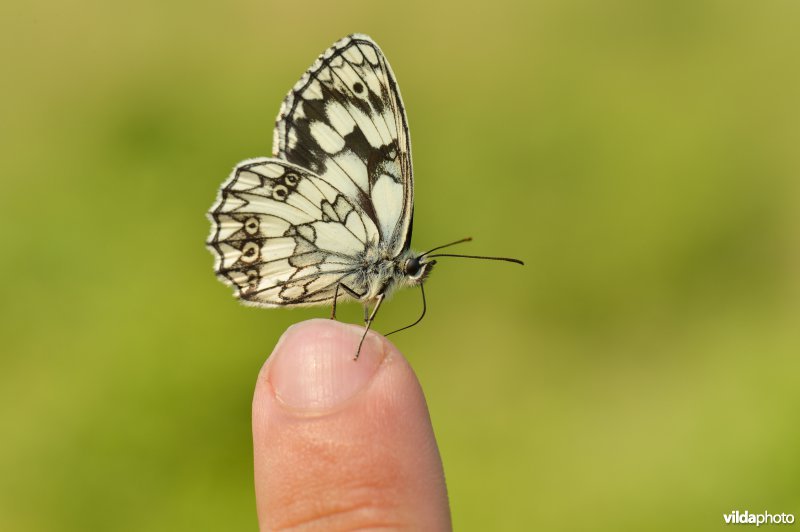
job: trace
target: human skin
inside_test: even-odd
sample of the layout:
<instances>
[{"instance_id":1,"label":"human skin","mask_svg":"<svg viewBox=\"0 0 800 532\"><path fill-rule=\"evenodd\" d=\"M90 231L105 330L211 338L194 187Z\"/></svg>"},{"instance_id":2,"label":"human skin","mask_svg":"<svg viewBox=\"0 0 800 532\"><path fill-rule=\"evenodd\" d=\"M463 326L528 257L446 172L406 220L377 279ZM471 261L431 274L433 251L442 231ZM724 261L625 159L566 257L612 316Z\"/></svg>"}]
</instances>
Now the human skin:
<instances>
[{"instance_id":1,"label":"human skin","mask_svg":"<svg viewBox=\"0 0 800 532\"><path fill-rule=\"evenodd\" d=\"M409 364L393 345L377 333L369 332L356 362L352 359L364 328L328 320L310 320L288 328L259 374L253 402L255 489L260 530L451 530L451 521L442 466L422 389Z\"/></svg>"}]
</instances>

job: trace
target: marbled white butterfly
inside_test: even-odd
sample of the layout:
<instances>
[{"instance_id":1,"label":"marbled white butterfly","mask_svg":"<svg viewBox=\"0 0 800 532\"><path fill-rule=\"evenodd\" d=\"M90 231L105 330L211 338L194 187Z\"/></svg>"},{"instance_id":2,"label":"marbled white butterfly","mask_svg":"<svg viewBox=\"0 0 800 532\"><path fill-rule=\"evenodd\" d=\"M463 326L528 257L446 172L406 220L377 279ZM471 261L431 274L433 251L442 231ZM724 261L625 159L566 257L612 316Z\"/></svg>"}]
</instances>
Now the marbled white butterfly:
<instances>
[{"instance_id":1,"label":"marbled white butterfly","mask_svg":"<svg viewBox=\"0 0 800 532\"><path fill-rule=\"evenodd\" d=\"M365 336L383 300L398 286L421 286L439 256L455 256L522 262L515 259L430 253L468 238L418 254L409 249L413 222L413 177L408 127L401 96L391 68L376 42L364 35L355 34L342 39L324 52L288 93L280 109L274 133L273 157L253 158L238 164L222 187L209 215L213 227L208 244L215 256L215 271L221 280L236 289L236 294L244 303L262 307L332 304L331 318L335 317L337 299L350 297L363 302L365 309ZM424 290L422 316L405 329L418 323L425 314Z\"/></svg>"}]
</instances>

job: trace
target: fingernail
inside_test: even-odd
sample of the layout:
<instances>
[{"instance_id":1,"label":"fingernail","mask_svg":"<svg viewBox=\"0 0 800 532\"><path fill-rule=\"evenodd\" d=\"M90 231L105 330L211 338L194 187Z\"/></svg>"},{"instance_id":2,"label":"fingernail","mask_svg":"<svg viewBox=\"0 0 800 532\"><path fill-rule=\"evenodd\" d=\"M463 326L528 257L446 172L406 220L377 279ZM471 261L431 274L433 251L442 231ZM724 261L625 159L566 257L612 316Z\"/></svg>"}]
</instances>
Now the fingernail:
<instances>
[{"instance_id":1,"label":"fingernail","mask_svg":"<svg viewBox=\"0 0 800 532\"><path fill-rule=\"evenodd\" d=\"M353 360L363 329L331 320L318 319L300 323L289 328L280 339L270 358L268 378L279 401L290 407L305 409L328 409L338 405L355 395L369 383L385 356L384 343L376 334L370 332L364 341L358 360Z\"/></svg>"}]
</instances>

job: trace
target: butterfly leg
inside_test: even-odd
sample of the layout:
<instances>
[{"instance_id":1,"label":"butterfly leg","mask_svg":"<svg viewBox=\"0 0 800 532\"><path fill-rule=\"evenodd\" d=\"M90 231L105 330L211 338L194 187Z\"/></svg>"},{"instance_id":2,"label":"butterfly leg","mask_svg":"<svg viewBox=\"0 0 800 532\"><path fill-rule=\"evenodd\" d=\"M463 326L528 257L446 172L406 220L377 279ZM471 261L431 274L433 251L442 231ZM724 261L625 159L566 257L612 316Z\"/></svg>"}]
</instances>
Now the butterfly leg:
<instances>
[{"instance_id":1,"label":"butterfly leg","mask_svg":"<svg viewBox=\"0 0 800 532\"><path fill-rule=\"evenodd\" d=\"M350 288L346 285L341 283L337 283L335 290L330 319L335 319L336 315L336 309L338 297L339 287L347 294L355 299L360 300L364 297L365 294L359 294Z\"/></svg>"},{"instance_id":2,"label":"butterfly leg","mask_svg":"<svg viewBox=\"0 0 800 532\"><path fill-rule=\"evenodd\" d=\"M336 308L339 289L340 284L338 282L336 285L332 306L330 318L331 320L335 320L336 318Z\"/></svg>"},{"instance_id":3,"label":"butterfly leg","mask_svg":"<svg viewBox=\"0 0 800 532\"><path fill-rule=\"evenodd\" d=\"M419 287L421 292L422 298L422 313L416 321L411 324L401 328L397 329L385 334L387 336L405 330L414 326L421 322L425 315L427 307L423 284L420 284Z\"/></svg>"},{"instance_id":4,"label":"butterfly leg","mask_svg":"<svg viewBox=\"0 0 800 532\"><path fill-rule=\"evenodd\" d=\"M384 300L385 294L381 293L383 294L378 295L376 303L370 315L366 320L365 330L360 340L354 360L358 359L360 352L362 346L366 336L370 329L372 323L380 307L383 300ZM365 312L367 307L365 305Z\"/></svg>"}]
</instances>

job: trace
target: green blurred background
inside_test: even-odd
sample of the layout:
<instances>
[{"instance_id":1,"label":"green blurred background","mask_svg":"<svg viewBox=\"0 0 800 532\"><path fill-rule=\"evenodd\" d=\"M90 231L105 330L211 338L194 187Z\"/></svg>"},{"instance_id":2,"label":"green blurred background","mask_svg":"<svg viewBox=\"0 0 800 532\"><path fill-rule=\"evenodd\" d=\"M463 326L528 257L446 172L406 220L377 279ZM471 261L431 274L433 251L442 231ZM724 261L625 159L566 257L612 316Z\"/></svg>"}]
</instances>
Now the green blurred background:
<instances>
[{"instance_id":1,"label":"green blurred background","mask_svg":"<svg viewBox=\"0 0 800 532\"><path fill-rule=\"evenodd\" d=\"M249 408L256 374L281 332L292 322L327 315L327 308L267 311L240 306L212 273L212 255L202 246L210 227L204 215L234 163L270 152L274 117L285 93L320 52L346 33L367 32L383 47L401 84L414 142L417 203L414 246L419 250L471 234L476 240L461 251L517 256L528 266L443 260L428 284L430 313L421 326L392 338L411 360L426 392L446 471L455 527L461 530L708 530L723 526L722 513L738 510L800 513L800 149L800 4L793 1L745 1L445 2L109 2L17 2L3 7L0 38L4 78L0 88L2 282L0 384L0 529L12 531L89 530L249 530L255 528ZM387 331L417 317L419 294L404 291L382 310L377 329ZM357 323L361 309L350 304L341 316Z\"/></svg>"}]
</instances>

